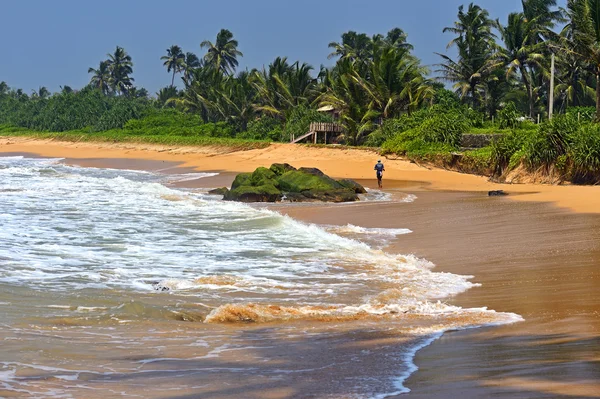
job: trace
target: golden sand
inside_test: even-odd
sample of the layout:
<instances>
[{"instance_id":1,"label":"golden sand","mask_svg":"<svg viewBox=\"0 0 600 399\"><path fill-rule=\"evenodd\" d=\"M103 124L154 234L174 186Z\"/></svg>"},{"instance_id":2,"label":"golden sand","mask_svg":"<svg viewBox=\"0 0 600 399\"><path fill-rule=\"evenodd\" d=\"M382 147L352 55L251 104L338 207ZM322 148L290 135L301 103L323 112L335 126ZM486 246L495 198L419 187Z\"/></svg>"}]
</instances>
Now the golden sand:
<instances>
[{"instance_id":1,"label":"golden sand","mask_svg":"<svg viewBox=\"0 0 600 399\"><path fill-rule=\"evenodd\" d=\"M310 147L290 144L273 144L267 148L255 150L231 152L221 148L201 147L186 147L128 143L80 143L22 138L0 138L0 153L31 153L43 156L73 159L91 159L95 158L116 159L136 159L172 162L201 171L215 171L244 172L253 171L256 167L285 162L297 167L317 167L327 174L340 178L369 179L375 183L373 166L379 157L376 153L360 149ZM521 201L550 202L577 212L588 213L600 213L600 186L590 186L525 184L499 184L490 182L486 177L464 174L431 167L420 166L402 159L384 159L386 170L384 182L390 185L394 181L416 182L431 189L454 191L478 191L503 190L511 194L518 194L509 197Z\"/></svg>"}]
</instances>

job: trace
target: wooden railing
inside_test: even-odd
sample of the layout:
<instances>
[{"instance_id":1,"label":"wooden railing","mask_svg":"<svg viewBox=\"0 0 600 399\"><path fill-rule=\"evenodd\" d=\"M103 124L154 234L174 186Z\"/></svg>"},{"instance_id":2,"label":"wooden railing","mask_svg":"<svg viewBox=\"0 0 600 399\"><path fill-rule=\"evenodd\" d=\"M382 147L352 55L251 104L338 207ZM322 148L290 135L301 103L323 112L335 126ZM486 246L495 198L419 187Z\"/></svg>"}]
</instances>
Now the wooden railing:
<instances>
[{"instance_id":1,"label":"wooden railing","mask_svg":"<svg viewBox=\"0 0 600 399\"><path fill-rule=\"evenodd\" d=\"M336 123L325 123L315 122L310 124L309 132L319 132L338 133L342 133L344 128L340 125Z\"/></svg>"}]
</instances>

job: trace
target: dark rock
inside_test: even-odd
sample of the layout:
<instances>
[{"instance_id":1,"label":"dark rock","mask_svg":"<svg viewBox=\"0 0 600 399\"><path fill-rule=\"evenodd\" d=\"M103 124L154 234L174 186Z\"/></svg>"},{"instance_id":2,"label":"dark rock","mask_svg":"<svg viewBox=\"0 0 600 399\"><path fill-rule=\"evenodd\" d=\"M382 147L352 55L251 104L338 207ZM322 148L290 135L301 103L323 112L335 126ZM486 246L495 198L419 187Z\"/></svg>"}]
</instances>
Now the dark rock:
<instances>
[{"instance_id":1,"label":"dark rock","mask_svg":"<svg viewBox=\"0 0 600 399\"><path fill-rule=\"evenodd\" d=\"M506 196L509 194L501 190L493 190L495 191L490 191L488 192L488 196Z\"/></svg>"},{"instance_id":2,"label":"dark rock","mask_svg":"<svg viewBox=\"0 0 600 399\"><path fill-rule=\"evenodd\" d=\"M312 169L302 168L296 171L288 171L278 178L281 189L286 192L301 192L309 190L325 191L344 188L342 185L333 179L325 175L317 169Z\"/></svg>"},{"instance_id":3,"label":"dark rock","mask_svg":"<svg viewBox=\"0 0 600 399\"><path fill-rule=\"evenodd\" d=\"M222 188L217 188L209 191L208 194L215 195L226 195L226 194L229 190L229 189L225 187L220 187Z\"/></svg>"},{"instance_id":4,"label":"dark rock","mask_svg":"<svg viewBox=\"0 0 600 399\"><path fill-rule=\"evenodd\" d=\"M233 190L241 186L246 184L249 181L252 174L250 173L242 173L237 175L232 184L231 190L232 189Z\"/></svg>"},{"instance_id":5,"label":"dark rock","mask_svg":"<svg viewBox=\"0 0 600 399\"><path fill-rule=\"evenodd\" d=\"M275 164L271 165L270 170L274 172L276 176L280 176L289 171L293 171L297 170L297 169L290 165L286 163L282 164Z\"/></svg>"},{"instance_id":6,"label":"dark rock","mask_svg":"<svg viewBox=\"0 0 600 399\"><path fill-rule=\"evenodd\" d=\"M343 180L338 180L338 183L342 185L343 187L351 189L357 194L366 194L367 192L365 188L364 187L353 180L349 179L341 179Z\"/></svg>"},{"instance_id":7,"label":"dark rock","mask_svg":"<svg viewBox=\"0 0 600 399\"><path fill-rule=\"evenodd\" d=\"M355 192L345 188L340 189L335 189L330 191L310 190L301 192L303 196L310 200L314 200L326 202L332 202L336 203L345 202L352 202L360 200Z\"/></svg>"},{"instance_id":8,"label":"dark rock","mask_svg":"<svg viewBox=\"0 0 600 399\"><path fill-rule=\"evenodd\" d=\"M309 202L314 201L337 202L358 201L357 193L363 193L367 192L362 186L350 180L344 180L343 184L331 178L318 169L314 168L303 168L297 169L287 164L273 164L269 169L262 167L256 169L252 174L246 173L238 175L234 181L231 190L224 193L224 200L246 202L276 202L284 199L291 202Z\"/></svg>"},{"instance_id":9,"label":"dark rock","mask_svg":"<svg viewBox=\"0 0 600 399\"><path fill-rule=\"evenodd\" d=\"M316 176L326 176L324 173L317 168L312 168L300 167L302 168L298 169L299 171Z\"/></svg>"},{"instance_id":10,"label":"dark rock","mask_svg":"<svg viewBox=\"0 0 600 399\"><path fill-rule=\"evenodd\" d=\"M275 202L280 201L283 196L282 192L271 184L263 184L265 185L258 186L244 185L231 190L224 196L224 200L230 201L249 202Z\"/></svg>"}]
</instances>

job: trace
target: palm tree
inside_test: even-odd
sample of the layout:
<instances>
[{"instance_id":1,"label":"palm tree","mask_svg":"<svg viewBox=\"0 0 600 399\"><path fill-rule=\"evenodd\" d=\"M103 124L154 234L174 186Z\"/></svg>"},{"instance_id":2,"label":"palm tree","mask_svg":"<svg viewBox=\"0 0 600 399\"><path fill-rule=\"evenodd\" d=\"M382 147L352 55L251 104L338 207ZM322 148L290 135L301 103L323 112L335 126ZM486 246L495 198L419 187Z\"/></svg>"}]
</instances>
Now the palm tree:
<instances>
[{"instance_id":1,"label":"palm tree","mask_svg":"<svg viewBox=\"0 0 600 399\"><path fill-rule=\"evenodd\" d=\"M593 84L590 80L589 67L571 52L565 52L559 57L557 57L557 68L558 73L557 77L558 83L555 89L558 99L562 104L562 108L565 109L570 106L578 107L593 104L595 97L595 92Z\"/></svg>"},{"instance_id":2,"label":"palm tree","mask_svg":"<svg viewBox=\"0 0 600 399\"><path fill-rule=\"evenodd\" d=\"M90 68L88 69L88 73L92 73L93 75L91 79L90 84L94 87L102 91L102 93L107 94L111 91L111 77L109 65L108 61L101 61L99 65L98 69Z\"/></svg>"},{"instance_id":3,"label":"palm tree","mask_svg":"<svg viewBox=\"0 0 600 399\"><path fill-rule=\"evenodd\" d=\"M167 73L173 72L171 86L174 86L175 75L183 70L184 60L185 62L185 56L182 51L180 47L176 45L172 45L167 51L167 55L161 57L161 60L164 60L163 66L167 68Z\"/></svg>"},{"instance_id":4,"label":"palm tree","mask_svg":"<svg viewBox=\"0 0 600 399\"><path fill-rule=\"evenodd\" d=\"M176 87L172 86L168 86L161 89L156 93L157 97L157 103L159 107L164 108L169 106L173 106L172 102L168 104L168 101L179 96L179 92Z\"/></svg>"},{"instance_id":5,"label":"palm tree","mask_svg":"<svg viewBox=\"0 0 600 399\"><path fill-rule=\"evenodd\" d=\"M224 74L232 75L239 64L237 57L243 57L243 53L238 50L238 41L233 39L233 35L229 30L223 29L217 34L216 41L214 44L208 40L201 43L201 48L208 48L207 53L204 58L208 65L212 65L215 69L219 70Z\"/></svg>"},{"instance_id":6,"label":"palm tree","mask_svg":"<svg viewBox=\"0 0 600 399\"><path fill-rule=\"evenodd\" d=\"M267 70L259 71L253 71L250 76L250 81L253 87L256 91L257 99L257 110L270 114L284 120L291 109L300 105L308 105L313 102L317 95L317 79L312 77L311 72L313 68L309 65L305 63L296 62L290 65L285 57L277 57L269 66Z\"/></svg>"},{"instance_id":7,"label":"palm tree","mask_svg":"<svg viewBox=\"0 0 600 399\"><path fill-rule=\"evenodd\" d=\"M450 32L458 35L448 44L448 48L456 46L458 50L458 60L456 61L445 55L437 53L443 58L444 63L440 64L440 71L443 79L455 83L454 88L463 100L469 100L474 108L478 108L484 96L488 81L495 67L491 60L491 56L495 47L495 36L492 31L494 23L489 17L488 11L471 3L465 13L463 5L459 6L458 19L453 26L444 28L443 32Z\"/></svg>"},{"instance_id":8,"label":"palm tree","mask_svg":"<svg viewBox=\"0 0 600 399\"><path fill-rule=\"evenodd\" d=\"M3 96L8 93L9 89L9 88L8 84L4 81L3 81L1 82L0 83L0 96Z\"/></svg>"},{"instance_id":9,"label":"palm tree","mask_svg":"<svg viewBox=\"0 0 600 399\"><path fill-rule=\"evenodd\" d=\"M555 39L557 35L552 30L555 26L557 22L565 22L562 9L553 10L552 8L557 6L557 0L522 0L522 6L524 19L528 22L528 30L527 34L531 44L540 43L550 39Z\"/></svg>"},{"instance_id":10,"label":"palm tree","mask_svg":"<svg viewBox=\"0 0 600 399\"><path fill-rule=\"evenodd\" d=\"M353 78L364 90L371 102L369 108L385 119L400 116L402 112L410 113L427 100L433 98L434 92L433 86L424 76L428 74L428 70L420 65L420 61L415 57L393 47L389 48L370 64L370 71L365 77L355 74Z\"/></svg>"},{"instance_id":11,"label":"palm tree","mask_svg":"<svg viewBox=\"0 0 600 399\"><path fill-rule=\"evenodd\" d=\"M335 50L327 57L330 58L338 57L342 60L349 59L353 61L360 60L365 60L371 58L372 52L372 41L370 37L363 33L359 33L352 31L342 34L342 40L340 43L332 42L327 46Z\"/></svg>"},{"instance_id":12,"label":"palm tree","mask_svg":"<svg viewBox=\"0 0 600 399\"><path fill-rule=\"evenodd\" d=\"M122 47L117 46L113 54L108 54L108 68L110 72L110 83L113 90L118 93L127 94L133 86L134 79L130 76L133 72L133 64L132 59Z\"/></svg>"},{"instance_id":13,"label":"palm tree","mask_svg":"<svg viewBox=\"0 0 600 399\"><path fill-rule=\"evenodd\" d=\"M365 136L376 128L374 121L380 116L379 112L369 109L369 101L364 89L357 81L356 76L359 76L354 62L349 57L338 61L335 68L328 74L327 79L330 85L325 92L320 95L317 100L320 106L330 106L340 113L338 122L344 127L346 140L351 144L357 145L360 144Z\"/></svg>"},{"instance_id":14,"label":"palm tree","mask_svg":"<svg viewBox=\"0 0 600 399\"><path fill-rule=\"evenodd\" d=\"M36 91L34 89L32 92L32 98L45 99L49 97L51 93L50 92L46 87L42 86Z\"/></svg>"},{"instance_id":15,"label":"palm tree","mask_svg":"<svg viewBox=\"0 0 600 399\"><path fill-rule=\"evenodd\" d=\"M568 12L567 11L568 22L563 31L561 46L563 51L571 53L578 58L584 65L588 65L590 70L596 76L596 119L600 121L600 0L568 0L567 6Z\"/></svg>"},{"instance_id":16,"label":"palm tree","mask_svg":"<svg viewBox=\"0 0 600 399\"><path fill-rule=\"evenodd\" d=\"M508 25L504 27L498 24L498 30L500 31L504 46L497 54L498 58L503 64L507 66L507 77L512 76L518 73L526 89L528 100L528 108L529 116L533 119L536 99L535 93L536 91L533 72L534 68L544 73L548 70L544 64L545 58L544 54L545 44L544 42L534 40L531 36L536 34L538 30L531 27L532 21L528 21L523 13L511 13L508 17Z\"/></svg>"},{"instance_id":17,"label":"palm tree","mask_svg":"<svg viewBox=\"0 0 600 399\"><path fill-rule=\"evenodd\" d=\"M64 94L69 94L73 93L74 90L69 86L67 85L59 87L61 88L61 93Z\"/></svg>"},{"instance_id":18,"label":"palm tree","mask_svg":"<svg viewBox=\"0 0 600 399\"><path fill-rule=\"evenodd\" d=\"M184 80L190 80L191 73L194 69L202 67L202 62L197 56L197 55L191 52L186 52L183 64L183 68Z\"/></svg>"}]
</instances>

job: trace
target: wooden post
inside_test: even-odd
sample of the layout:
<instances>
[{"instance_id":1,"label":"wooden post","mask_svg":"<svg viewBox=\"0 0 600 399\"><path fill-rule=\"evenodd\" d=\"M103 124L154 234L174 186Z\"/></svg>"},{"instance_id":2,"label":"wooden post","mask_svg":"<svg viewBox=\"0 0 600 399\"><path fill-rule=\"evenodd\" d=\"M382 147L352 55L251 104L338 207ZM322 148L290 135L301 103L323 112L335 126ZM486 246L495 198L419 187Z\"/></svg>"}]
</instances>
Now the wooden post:
<instances>
[{"instance_id":1,"label":"wooden post","mask_svg":"<svg viewBox=\"0 0 600 399\"><path fill-rule=\"evenodd\" d=\"M314 144L317 144L317 137L318 133L319 132L315 131L314 136Z\"/></svg>"},{"instance_id":2,"label":"wooden post","mask_svg":"<svg viewBox=\"0 0 600 399\"><path fill-rule=\"evenodd\" d=\"M327 144L327 132L325 132L324 135L324 144Z\"/></svg>"},{"instance_id":3,"label":"wooden post","mask_svg":"<svg viewBox=\"0 0 600 399\"><path fill-rule=\"evenodd\" d=\"M538 114L537 117L537 124L540 124L540 114Z\"/></svg>"}]
</instances>

